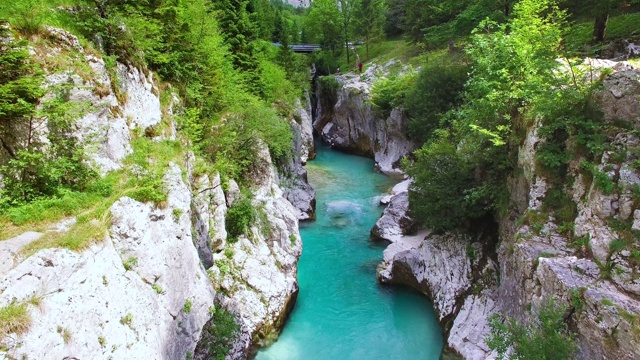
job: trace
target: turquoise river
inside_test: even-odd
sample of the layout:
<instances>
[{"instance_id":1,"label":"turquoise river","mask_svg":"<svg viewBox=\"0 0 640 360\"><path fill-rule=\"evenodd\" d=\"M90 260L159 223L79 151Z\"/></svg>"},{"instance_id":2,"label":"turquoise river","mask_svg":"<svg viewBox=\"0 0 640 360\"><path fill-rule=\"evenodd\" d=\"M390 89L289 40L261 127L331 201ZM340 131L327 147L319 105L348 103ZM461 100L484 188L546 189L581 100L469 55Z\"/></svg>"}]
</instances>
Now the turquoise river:
<instances>
[{"instance_id":1,"label":"turquoise river","mask_svg":"<svg viewBox=\"0 0 640 360\"><path fill-rule=\"evenodd\" d=\"M301 224L303 251L298 270L300 289L296 305L277 342L257 354L257 360L336 360L439 359L442 347L442 334L429 301L423 296L407 289L378 285L375 275L376 267L381 261L385 244L374 243L369 238L369 231L383 210L379 205L379 196L393 185L390 179L374 171L372 160L333 151L322 145L317 147L317 158L307 165L310 182L317 191L317 221Z\"/></svg>"}]
</instances>

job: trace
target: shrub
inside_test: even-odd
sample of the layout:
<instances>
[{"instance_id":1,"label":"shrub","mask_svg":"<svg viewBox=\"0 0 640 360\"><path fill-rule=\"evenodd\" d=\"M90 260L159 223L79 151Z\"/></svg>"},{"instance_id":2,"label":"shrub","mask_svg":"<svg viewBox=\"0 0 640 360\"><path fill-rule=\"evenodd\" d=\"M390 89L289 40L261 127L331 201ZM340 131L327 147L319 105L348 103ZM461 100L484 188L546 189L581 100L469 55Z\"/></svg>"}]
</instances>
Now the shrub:
<instances>
[{"instance_id":1,"label":"shrub","mask_svg":"<svg viewBox=\"0 0 640 360\"><path fill-rule=\"evenodd\" d=\"M128 271L132 269L136 266L137 266L138 260L136 257L128 257L123 263L123 265L126 271Z\"/></svg>"},{"instance_id":2,"label":"shrub","mask_svg":"<svg viewBox=\"0 0 640 360\"><path fill-rule=\"evenodd\" d=\"M13 333L22 334L28 330L32 320L28 312L27 305L24 303L13 302L8 305L0 309L0 338L4 338L7 335Z\"/></svg>"},{"instance_id":3,"label":"shrub","mask_svg":"<svg viewBox=\"0 0 640 360\"><path fill-rule=\"evenodd\" d=\"M233 242L237 241L237 238L242 235L246 235L252 225L256 222L257 214L255 209L251 202L251 198L244 194L241 198L236 200L228 210L225 222L226 228L229 234L229 241Z\"/></svg>"},{"instance_id":4,"label":"shrub","mask_svg":"<svg viewBox=\"0 0 640 360\"><path fill-rule=\"evenodd\" d=\"M212 318L203 330L204 333L202 341L197 345L205 347L204 351L208 356L209 359L224 360L231 347L233 338L235 337L239 329L239 327L235 320L234 314L218 305L212 313Z\"/></svg>"},{"instance_id":5,"label":"shrub","mask_svg":"<svg viewBox=\"0 0 640 360\"><path fill-rule=\"evenodd\" d=\"M457 55L450 55L441 59L437 59L425 65L418 75L413 86L407 91L404 103L409 119L407 133L411 138L420 143L427 141L431 136L434 129L449 126L445 122L447 112L461 105L463 98L463 89L468 77L469 67L464 58Z\"/></svg>"},{"instance_id":6,"label":"shrub","mask_svg":"<svg viewBox=\"0 0 640 360\"><path fill-rule=\"evenodd\" d=\"M531 359L574 359L574 353L577 347L574 335L570 333L564 319L565 308L557 307L550 298L540 310L536 321L528 326L523 325L508 317L504 318L496 314L489 319L489 324L491 328L491 334L487 341L487 345L498 353L498 358L503 359L508 352L510 359L526 360Z\"/></svg>"},{"instance_id":7,"label":"shrub","mask_svg":"<svg viewBox=\"0 0 640 360\"><path fill-rule=\"evenodd\" d=\"M371 93L371 102L380 113L381 117L388 117L394 108L405 106L405 99L411 88L417 77L413 71L408 74L379 79L374 84Z\"/></svg>"},{"instance_id":8,"label":"shrub","mask_svg":"<svg viewBox=\"0 0 640 360\"><path fill-rule=\"evenodd\" d=\"M289 124L273 110L258 100L249 96L244 98L245 102L232 108L230 113L218 124L211 127L212 131L203 150L210 158L220 172L228 177L243 179L250 169L258 160L257 154L261 140L266 144L274 161L292 152L292 136Z\"/></svg>"},{"instance_id":9,"label":"shrub","mask_svg":"<svg viewBox=\"0 0 640 360\"><path fill-rule=\"evenodd\" d=\"M415 152L416 159L414 163L406 164L407 173L415 179L409 193L411 210L417 220L422 222L424 226L437 231L451 230L467 226L470 219L481 217L486 211L477 203L481 200L469 196L475 184L474 171L473 165L458 152L455 146L445 140L437 140L424 146L419 150Z\"/></svg>"},{"instance_id":10,"label":"shrub","mask_svg":"<svg viewBox=\"0 0 640 360\"><path fill-rule=\"evenodd\" d=\"M189 299L187 299L184 304L183 307L183 311L185 314L189 314L191 310L192 306L192 301Z\"/></svg>"}]
</instances>

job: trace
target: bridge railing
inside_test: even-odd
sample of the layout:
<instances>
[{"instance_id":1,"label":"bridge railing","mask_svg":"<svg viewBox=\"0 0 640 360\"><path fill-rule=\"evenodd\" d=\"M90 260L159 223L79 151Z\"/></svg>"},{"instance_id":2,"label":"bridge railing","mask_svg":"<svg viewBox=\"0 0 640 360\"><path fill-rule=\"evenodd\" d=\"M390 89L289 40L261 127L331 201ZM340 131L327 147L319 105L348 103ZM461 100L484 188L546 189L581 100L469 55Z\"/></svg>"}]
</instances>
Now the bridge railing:
<instances>
[{"instance_id":1,"label":"bridge railing","mask_svg":"<svg viewBox=\"0 0 640 360\"><path fill-rule=\"evenodd\" d=\"M316 50L322 49L320 48L322 47L318 44L292 44L288 46L292 51L302 53L310 53ZM272 45L277 46L282 46L282 44L278 43L272 43Z\"/></svg>"}]
</instances>

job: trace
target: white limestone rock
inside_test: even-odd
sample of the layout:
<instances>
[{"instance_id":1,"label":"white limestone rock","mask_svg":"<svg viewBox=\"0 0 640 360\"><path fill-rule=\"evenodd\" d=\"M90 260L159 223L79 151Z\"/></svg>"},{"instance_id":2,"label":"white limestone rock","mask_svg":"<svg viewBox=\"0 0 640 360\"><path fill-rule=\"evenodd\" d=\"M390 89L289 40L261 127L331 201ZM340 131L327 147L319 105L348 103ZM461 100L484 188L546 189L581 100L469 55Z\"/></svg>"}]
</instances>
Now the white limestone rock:
<instances>
[{"instance_id":1,"label":"white limestone rock","mask_svg":"<svg viewBox=\"0 0 640 360\"><path fill-rule=\"evenodd\" d=\"M498 356L487 347L486 340L491 331L487 319L498 310L496 300L497 294L494 289L485 289L478 295L473 294L467 297L464 302L451 327L447 341L447 345L453 349L465 359L476 360L494 359Z\"/></svg>"},{"instance_id":2,"label":"white limestone rock","mask_svg":"<svg viewBox=\"0 0 640 360\"><path fill-rule=\"evenodd\" d=\"M419 247L395 254L392 260L391 277L387 282L411 285L431 298L439 320L454 314L457 310L457 301L471 286L472 275L471 262L467 254L467 241L452 235L431 235L423 240Z\"/></svg>"},{"instance_id":3,"label":"white limestone rock","mask_svg":"<svg viewBox=\"0 0 640 360\"><path fill-rule=\"evenodd\" d=\"M409 197L408 190L407 190L394 194L386 207L381 217L376 223L372 229L371 234L373 238L386 240L390 242L396 242L403 236L410 233L413 229L414 225L413 219L408 215L409 207Z\"/></svg>"},{"instance_id":4,"label":"white limestone rock","mask_svg":"<svg viewBox=\"0 0 640 360\"><path fill-rule=\"evenodd\" d=\"M235 201L241 197L240 189L236 181L232 179L228 179L228 188L225 195L226 195L226 199L227 205L228 207L232 206Z\"/></svg>"},{"instance_id":5,"label":"white limestone rock","mask_svg":"<svg viewBox=\"0 0 640 360\"><path fill-rule=\"evenodd\" d=\"M285 318L295 302L298 290L297 277L297 262L302 250L302 244L298 227L297 211L283 196L283 192L278 185L278 178L266 146L261 146L258 156L261 166L255 170L253 181L255 185L253 204L263 214L264 224L261 220L253 226L247 236L242 235L234 242L228 241L224 252L214 254L214 266L209 270L214 282L224 295L219 296L219 300L224 306L237 314L240 332L227 358L232 359L244 358L257 346L276 335L283 324ZM196 359L206 359L206 353L197 353Z\"/></svg>"},{"instance_id":6,"label":"white limestone rock","mask_svg":"<svg viewBox=\"0 0 640 360\"><path fill-rule=\"evenodd\" d=\"M144 130L149 127L157 125L162 120L162 113L157 89L155 86L152 73L145 74L142 70L118 63L118 72L121 89L127 95L126 103L122 104L124 116L129 123L130 128L140 128Z\"/></svg>"},{"instance_id":7,"label":"white limestone rock","mask_svg":"<svg viewBox=\"0 0 640 360\"><path fill-rule=\"evenodd\" d=\"M394 109L388 117L382 118L375 112L369 102L372 83L374 79L365 75L346 74L334 77L340 85L337 91L337 100L333 107L328 109L322 108L321 103L317 108L316 119L313 126L325 142L338 149L374 158L377 167L382 173L398 175L402 173L399 167L401 159L416 148L415 144L409 140L406 134L406 129L408 120L401 109ZM373 66L369 70L373 76Z\"/></svg>"},{"instance_id":8,"label":"white limestone rock","mask_svg":"<svg viewBox=\"0 0 640 360\"><path fill-rule=\"evenodd\" d=\"M315 157L315 153L313 133L313 122L311 112L311 106L308 93L306 93L306 102L305 107L298 99L294 110L295 118L298 123L300 131L300 140L301 144L299 152L301 161L303 165L309 160L313 160Z\"/></svg>"},{"instance_id":9,"label":"white limestone rock","mask_svg":"<svg viewBox=\"0 0 640 360\"><path fill-rule=\"evenodd\" d=\"M41 250L7 273L0 283L0 306L5 306L13 300L24 301L33 295L42 297L40 309L30 306L29 311L34 322L24 335L5 338L6 355L17 358L24 357L38 359L72 357L98 359L120 358L135 359L170 359L183 358L194 351L202 326L208 321L215 294L192 241L189 215L191 198L189 190L182 181L180 168L173 165L163 180L169 191L167 209L161 209L123 197L112 206L112 226L105 240L80 253L62 249ZM71 335L69 340L62 337L66 330ZM191 303L189 312L183 310L187 302ZM131 269L126 271L124 263Z\"/></svg>"}]
</instances>

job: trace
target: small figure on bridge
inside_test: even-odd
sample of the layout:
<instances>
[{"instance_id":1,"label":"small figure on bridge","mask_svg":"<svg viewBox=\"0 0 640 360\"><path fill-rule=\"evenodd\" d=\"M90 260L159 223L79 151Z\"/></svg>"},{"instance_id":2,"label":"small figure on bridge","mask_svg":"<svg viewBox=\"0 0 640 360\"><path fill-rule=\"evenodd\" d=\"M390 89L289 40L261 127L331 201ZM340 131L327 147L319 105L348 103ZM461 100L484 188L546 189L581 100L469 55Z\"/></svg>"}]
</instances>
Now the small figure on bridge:
<instances>
[{"instance_id":1,"label":"small figure on bridge","mask_svg":"<svg viewBox=\"0 0 640 360\"><path fill-rule=\"evenodd\" d=\"M363 73L362 72L363 65L362 62L360 62L358 63L359 73Z\"/></svg>"}]
</instances>

